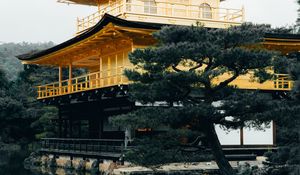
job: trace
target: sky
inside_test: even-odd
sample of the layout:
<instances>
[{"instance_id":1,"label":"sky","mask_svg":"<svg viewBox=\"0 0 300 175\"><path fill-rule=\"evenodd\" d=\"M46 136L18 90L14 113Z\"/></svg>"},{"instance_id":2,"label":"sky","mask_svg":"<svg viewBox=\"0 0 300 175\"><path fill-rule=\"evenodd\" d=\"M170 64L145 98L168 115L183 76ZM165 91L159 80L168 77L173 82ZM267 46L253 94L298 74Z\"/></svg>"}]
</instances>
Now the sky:
<instances>
[{"instance_id":1,"label":"sky","mask_svg":"<svg viewBox=\"0 0 300 175\"><path fill-rule=\"evenodd\" d=\"M70 5L59 3L54 0L0 0L0 44L3 42L45 42L52 41L57 44L73 37L76 29L76 17L84 17L96 12L97 8L89 6ZM221 3L221 7L234 8L238 8L245 7L246 17L246 21L256 23L268 23L275 27L289 26L295 24L297 16L297 11L298 5L296 4L296 0L227 0Z\"/></svg>"}]
</instances>

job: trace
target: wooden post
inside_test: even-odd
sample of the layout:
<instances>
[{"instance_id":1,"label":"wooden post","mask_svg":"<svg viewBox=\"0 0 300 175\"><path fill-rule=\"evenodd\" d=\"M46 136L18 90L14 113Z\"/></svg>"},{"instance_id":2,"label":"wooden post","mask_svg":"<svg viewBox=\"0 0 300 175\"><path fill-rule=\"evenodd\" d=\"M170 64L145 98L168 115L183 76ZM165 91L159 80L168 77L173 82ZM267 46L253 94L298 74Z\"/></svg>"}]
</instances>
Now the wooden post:
<instances>
[{"instance_id":1,"label":"wooden post","mask_svg":"<svg viewBox=\"0 0 300 175\"><path fill-rule=\"evenodd\" d=\"M277 134L277 129L276 124L273 120L272 122L273 132L273 146L276 146L277 142L277 138L276 140Z\"/></svg>"},{"instance_id":2,"label":"wooden post","mask_svg":"<svg viewBox=\"0 0 300 175\"><path fill-rule=\"evenodd\" d=\"M68 87L68 92L69 94L72 90L72 63L70 63L69 66L69 74Z\"/></svg>"},{"instance_id":3,"label":"wooden post","mask_svg":"<svg viewBox=\"0 0 300 175\"><path fill-rule=\"evenodd\" d=\"M244 134L243 130L244 132L243 127L241 127L240 130L240 145L243 146L244 144L244 137L243 132Z\"/></svg>"},{"instance_id":4,"label":"wooden post","mask_svg":"<svg viewBox=\"0 0 300 175\"><path fill-rule=\"evenodd\" d=\"M99 87L101 87L103 83L102 82L102 74L103 68L102 59L100 56L99 62L100 60L99 69Z\"/></svg>"},{"instance_id":5,"label":"wooden post","mask_svg":"<svg viewBox=\"0 0 300 175\"><path fill-rule=\"evenodd\" d=\"M118 54L116 54L115 57L115 74L114 81L115 85L117 85L121 83L119 82L118 81Z\"/></svg>"},{"instance_id":6,"label":"wooden post","mask_svg":"<svg viewBox=\"0 0 300 175\"><path fill-rule=\"evenodd\" d=\"M62 93L62 67L63 66L59 65L59 95L63 94Z\"/></svg>"}]
</instances>

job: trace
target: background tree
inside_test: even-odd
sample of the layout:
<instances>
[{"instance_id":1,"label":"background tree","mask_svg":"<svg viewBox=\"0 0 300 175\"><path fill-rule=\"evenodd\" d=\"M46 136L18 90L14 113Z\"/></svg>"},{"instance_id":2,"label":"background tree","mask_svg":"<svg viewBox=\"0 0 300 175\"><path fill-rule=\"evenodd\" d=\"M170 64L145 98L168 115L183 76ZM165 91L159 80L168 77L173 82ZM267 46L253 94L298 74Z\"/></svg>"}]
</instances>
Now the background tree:
<instances>
[{"instance_id":1,"label":"background tree","mask_svg":"<svg viewBox=\"0 0 300 175\"><path fill-rule=\"evenodd\" d=\"M155 151L151 148L142 150L143 145L130 152L140 156L132 156L130 161L147 165L160 164L178 160L176 155L186 155L185 150L180 147L187 136L185 133L194 133L188 135L203 135L202 143L207 143L210 147L222 174L231 175L235 173L225 157L213 125L218 124L228 128L237 128L247 126L259 126L270 119L262 116L258 117L267 107L271 97L253 92L239 90L230 86L231 82L241 75L250 74L254 80L262 82L272 77L266 70L276 59L275 54L259 47L252 47L262 41L265 32L270 30L264 25L243 24L242 26L225 29L210 29L203 27L189 27L179 26L165 27L152 35L159 41L155 47L135 50L129 57L131 63L135 66L135 70L128 70L124 73L133 83L130 87L130 95L132 100L147 104L152 104L152 107L143 107L131 113L112 118L112 122L118 125L134 128L172 128L155 137L143 140L146 145L154 141L161 143L160 150ZM174 142L159 140L164 135L173 135ZM216 78L227 73L227 79L221 81ZM157 106L155 102L163 102L164 106ZM159 151L162 151L164 156L157 156ZM155 159L155 161L142 162L142 160L151 160ZM168 152L171 156L166 159Z\"/></svg>"},{"instance_id":2,"label":"background tree","mask_svg":"<svg viewBox=\"0 0 300 175\"><path fill-rule=\"evenodd\" d=\"M0 119L1 117L0 124L1 129L0 132L0 141L7 143L13 143L25 145L33 141L41 136L52 136L55 132L54 124L50 121L57 116L56 109L45 107L35 99L37 96L35 86L44 83L56 81L57 71L55 68L49 68L33 66L23 66L19 60L14 56L18 55L36 50L44 49L52 46L54 44L50 42L48 43L39 43L35 44L23 43L18 44L8 43L0 45L0 61L1 65L0 80Z\"/></svg>"}]
</instances>

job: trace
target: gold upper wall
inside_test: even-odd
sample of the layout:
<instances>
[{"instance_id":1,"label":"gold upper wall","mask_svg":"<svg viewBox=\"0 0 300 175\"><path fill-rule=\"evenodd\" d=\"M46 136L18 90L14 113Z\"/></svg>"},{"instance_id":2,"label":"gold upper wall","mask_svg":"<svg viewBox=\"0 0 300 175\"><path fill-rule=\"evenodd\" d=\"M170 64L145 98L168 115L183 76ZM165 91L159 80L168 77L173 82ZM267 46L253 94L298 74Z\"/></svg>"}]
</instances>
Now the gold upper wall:
<instances>
[{"instance_id":1,"label":"gold upper wall","mask_svg":"<svg viewBox=\"0 0 300 175\"><path fill-rule=\"evenodd\" d=\"M71 2L83 3L98 6L98 10L94 13L85 17L77 19L77 35L92 27L100 21L105 14L109 14L116 17L130 21L153 23L183 25L195 25L200 23L207 27L214 28L226 28L235 25L240 25L244 20L244 8L239 9L221 8L220 5L220 0L105 0L93 1L75 0Z\"/></svg>"}]
</instances>

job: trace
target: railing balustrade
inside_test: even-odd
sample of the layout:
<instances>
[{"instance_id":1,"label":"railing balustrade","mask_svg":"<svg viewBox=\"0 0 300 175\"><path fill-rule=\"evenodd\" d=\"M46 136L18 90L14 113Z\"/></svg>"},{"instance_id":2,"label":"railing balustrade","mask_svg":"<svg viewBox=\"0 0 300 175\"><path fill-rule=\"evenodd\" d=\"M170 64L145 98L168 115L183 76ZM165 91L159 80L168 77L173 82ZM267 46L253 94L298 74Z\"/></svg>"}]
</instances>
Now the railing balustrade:
<instances>
[{"instance_id":1,"label":"railing balustrade","mask_svg":"<svg viewBox=\"0 0 300 175\"><path fill-rule=\"evenodd\" d=\"M122 74L125 69L126 68L122 66L115 69L110 69L92 73L74 78L70 80L72 81L66 80L62 81L44 85L38 87L38 99L42 99L45 98L58 96L75 93L89 90L107 87L118 85L127 84L129 83L128 79ZM273 83L266 84L266 86L262 89L267 90L291 90L293 86L293 82L287 74L275 74L275 79L274 77Z\"/></svg>"},{"instance_id":2,"label":"railing balustrade","mask_svg":"<svg viewBox=\"0 0 300 175\"><path fill-rule=\"evenodd\" d=\"M276 74L275 76L274 85L274 89L287 90L291 90L293 87L294 82L291 80L287 74Z\"/></svg>"},{"instance_id":3,"label":"railing balustrade","mask_svg":"<svg viewBox=\"0 0 300 175\"><path fill-rule=\"evenodd\" d=\"M98 153L102 152L109 153L119 153L123 152L124 148L124 140L118 139L83 139L63 138L45 138L41 139L41 150L44 151L71 151L74 153L80 152L89 153Z\"/></svg>"},{"instance_id":4,"label":"railing balustrade","mask_svg":"<svg viewBox=\"0 0 300 175\"><path fill-rule=\"evenodd\" d=\"M124 84L128 84L128 79L123 75L123 71L126 69L123 65L114 69L110 69L104 70L98 72L94 72L89 74L77 77L71 79L71 81L67 80L64 80L60 82L56 82L44 85L38 86L37 85L38 93L38 99L57 96L85 91L95 89L107 87L111 86Z\"/></svg>"}]
</instances>

